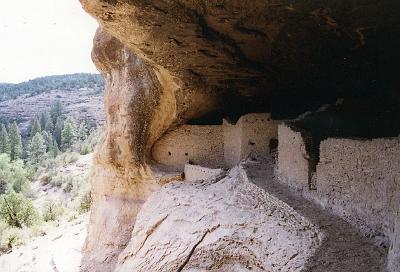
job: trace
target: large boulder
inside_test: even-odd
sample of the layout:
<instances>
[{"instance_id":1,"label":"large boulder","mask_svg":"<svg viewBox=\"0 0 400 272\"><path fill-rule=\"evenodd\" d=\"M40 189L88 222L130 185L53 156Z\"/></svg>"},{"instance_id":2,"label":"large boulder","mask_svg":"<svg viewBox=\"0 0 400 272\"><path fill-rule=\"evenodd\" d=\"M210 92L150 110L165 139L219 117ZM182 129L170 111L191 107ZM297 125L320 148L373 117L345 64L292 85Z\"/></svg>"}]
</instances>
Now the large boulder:
<instances>
[{"instance_id":1,"label":"large boulder","mask_svg":"<svg viewBox=\"0 0 400 272\"><path fill-rule=\"evenodd\" d=\"M246 271L300 271L322 242L324 235L316 226L288 205L249 182L242 169L234 168L225 178L219 177L192 183L178 183L167 185L157 192L153 193L143 206L137 217L131 240L120 256L116 271L157 272L166 271L217 271L221 272Z\"/></svg>"}]
</instances>

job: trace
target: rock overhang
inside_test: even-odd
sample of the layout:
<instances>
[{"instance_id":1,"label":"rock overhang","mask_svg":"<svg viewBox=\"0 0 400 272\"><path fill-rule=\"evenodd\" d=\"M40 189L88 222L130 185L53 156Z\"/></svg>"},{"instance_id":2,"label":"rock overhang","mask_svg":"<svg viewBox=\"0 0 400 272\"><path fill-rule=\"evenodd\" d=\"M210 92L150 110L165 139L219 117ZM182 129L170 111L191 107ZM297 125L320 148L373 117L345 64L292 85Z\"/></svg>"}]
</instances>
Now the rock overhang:
<instances>
[{"instance_id":1,"label":"rock overhang","mask_svg":"<svg viewBox=\"0 0 400 272\"><path fill-rule=\"evenodd\" d=\"M197 93L219 99L217 108L224 108L235 113L238 105L245 105L250 108L259 106L264 113L275 104L283 104L282 100L293 97L292 105L307 104L311 107L332 101L341 96L366 95L372 91L377 92L396 76L394 57L399 56L395 49L400 42L399 38L389 36L387 32L399 30L400 24L400 4L391 0L382 1L378 4L367 1L280 1L272 3L263 1L204 1L196 0L156 1L120 0L110 1L102 0L81 0L85 9L97 19L104 30L117 38L140 58L148 60L150 66L161 66L170 72L181 89L178 93L178 111L182 111L183 120L192 117L186 114L195 102L190 97ZM305 110L300 105L297 114ZM260 99L265 100L260 106Z\"/></svg>"}]
</instances>

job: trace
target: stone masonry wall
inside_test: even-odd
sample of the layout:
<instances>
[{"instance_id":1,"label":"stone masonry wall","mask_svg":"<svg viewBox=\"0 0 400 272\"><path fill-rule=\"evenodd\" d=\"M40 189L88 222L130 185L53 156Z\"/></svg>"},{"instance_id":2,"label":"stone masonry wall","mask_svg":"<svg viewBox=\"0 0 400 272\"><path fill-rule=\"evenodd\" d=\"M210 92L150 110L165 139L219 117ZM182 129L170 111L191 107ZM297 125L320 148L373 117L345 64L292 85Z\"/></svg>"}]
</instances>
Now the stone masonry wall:
<instances>
[{"instance_id":1,"label":"stone masonry wall","mask_svg":"<svg viewBox=\"0 0 400 272\"><path fill-rule=\"evenodd\" d=\"M308 189L310 175L309 171L308 156L306 150L305 143L300 132L296 132L283 123L279 125L278 132L279 145L278 148L278 174L281 181L294 188L302 190L303 189Z\"/></svg>"},{"instance_id":2,"label":"stone masonry wall","mask_svg":"<svg viewBox=\"0 0 400 272\"><path fill-rule=\"evenodd\" d=\"M233 167L252 153L263 156L267 155L270 151L270 143L271 139L278 139L278 121L272 120L270 113L253 113L242 116L235 125L227 123L229 122L224 121L224 139L225 145L224 149L226 166Z\"/></svg>"},{"instance_id":3,"label":"stone masonry wall","mask_svg":"<svg viewBox=\"0 0 400 272\"><path fill-rule=\"evenodd\" d=\"M214 125L206 125L202 126L194 125L183 125L167 133L156 142L152 149L152 155L154 160L162 164L174 167L179 171L183 171L185 164L191 162L191 163L209 167L220 167L224 166L223 135L222 126Z\"/></svg>"},{"instance_id":4,"label":"stone masonry wall","mask_svg":"<svg viewBox=\"0 0 400 272\"><path fill-rule=\"evenodd\" d=\"M270 151L270 139L278 139L278 121L272 120L269 113L253 113L242 116L236 124L231 124L224 120L223 125L183 125L167 133L158 140L152 149L152 155L154 160L158 163L176 168L176 170L182 171L186 163L196 164L210 168L233 167L252 153L259 155L267 155Z\"/></svg>"},{"instance_id":5,"label":"stone masonry wall","mask_svg":"<svg viewBox=\"0 0 400 272\"><path fill-rule=\"evenodd\" d=\"M320 161L317 166L316 177L317 198L322 205L331 209L337 214L359 228L365 233L375 237L390 245L390 258L389 262L396 272L400 268L398 232L399 217L400 175L400 138L383 138L370 140L334 139L328 139L322 142L320 148Z\"/></svg>"},{"instance_id":6,"label":"stone masonry wall","mask_svg":"<svg viewBox=\"0 0 400 272\"><path fill-rule=\"evenodd\" d=\"M229 123L229 122L225 120L223 121L224 141L224 158L226 166L231 167L235 166L240 161L241 155L241 139L242 131L239 127L238 125Z\"/></svg>"},{"instance_id":7,"label":"stone masonry wall","mask_svg":"<svg viewBox=\"0 0 400 272\"><path fill-rule=\"evenodd\" d=\"M383 138L370 140L358 139L342 139L330 138L321 142L320 147L320 160L314 173L309 172L305 143L300 133L293 130L282 123L279 127L278 170L280 181L296 189L300 189L304 196L330 210L355 226L367 235L373 237L376 241L389 246L389 256L388 263L389 271L400 271L400 221L399 216L400 200L400 138ZM310 177L314 181L316 190L311 191L307 185Z\"/></svg>"}]
</instances>

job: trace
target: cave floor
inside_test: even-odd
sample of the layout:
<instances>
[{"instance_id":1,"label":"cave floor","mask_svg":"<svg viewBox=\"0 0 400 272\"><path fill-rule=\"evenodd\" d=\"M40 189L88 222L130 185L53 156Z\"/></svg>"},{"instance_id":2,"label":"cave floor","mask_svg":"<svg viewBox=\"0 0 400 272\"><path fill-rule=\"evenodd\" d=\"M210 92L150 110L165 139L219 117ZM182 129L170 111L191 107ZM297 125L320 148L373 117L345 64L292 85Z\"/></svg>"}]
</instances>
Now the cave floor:
<instances>
[{"instance_id":1,"label":"cave floor","mask_svg":"<svg viewBox=\"0 0 400 272\"><path fill-rule=\"evenodd\" d=\"M274 162L272 158L267 158L257 161L247 161L241 165L247 173L248 178L252 182L272 195L278 198L289 205L300 214L308 219L316 225L324 232L326 237L321 246L313 257L309 259L302 271L307 272L371 272L386 271L386 260L387 250L381 247L374 245L372 240L364 236L353 226L342 219L323 209L317 205L305 199L284 185L277 183L274 174Z\"/></svg>"}]
</instances>

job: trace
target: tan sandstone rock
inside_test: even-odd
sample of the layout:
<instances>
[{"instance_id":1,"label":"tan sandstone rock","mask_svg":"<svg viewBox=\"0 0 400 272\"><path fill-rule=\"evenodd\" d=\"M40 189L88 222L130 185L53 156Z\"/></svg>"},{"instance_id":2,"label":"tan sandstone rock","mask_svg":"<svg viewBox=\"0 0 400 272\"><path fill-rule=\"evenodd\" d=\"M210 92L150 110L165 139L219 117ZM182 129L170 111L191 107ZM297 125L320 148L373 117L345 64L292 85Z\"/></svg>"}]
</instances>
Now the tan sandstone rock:
<instances>
[{"instance_id":1,"label":"tan sandstone rock","mask_svg":"<svg viewBox=\"0 0 400 272\"><path fill-rule=\"evenodd\" d=\"M132 235L132 239L120 256L116 271L157 272L166 271L217 271L221 272L246 271L300 271L309 258L321 244L323 235L316 226L285 203L265 192L247 180L243 170L234 167L225 178L213 178L202 182L170 184L150 196L138 215Z\"/></svg>"}]
</instances>

